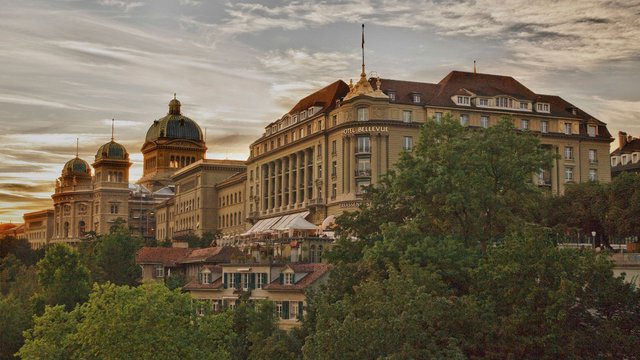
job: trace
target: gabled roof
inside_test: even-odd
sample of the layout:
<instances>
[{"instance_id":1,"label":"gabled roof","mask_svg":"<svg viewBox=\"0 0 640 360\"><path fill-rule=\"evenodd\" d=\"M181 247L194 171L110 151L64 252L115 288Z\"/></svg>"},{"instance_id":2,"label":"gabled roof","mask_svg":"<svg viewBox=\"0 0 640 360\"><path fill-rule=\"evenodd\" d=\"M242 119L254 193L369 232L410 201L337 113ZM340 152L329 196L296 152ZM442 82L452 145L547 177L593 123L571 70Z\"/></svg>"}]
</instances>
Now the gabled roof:
<instances>
[{"instance_id":1,"label":"gabled roof","mask_svg":"<svg viewBox=\"0 0 640 360\"><path fill-rule=\"evenodd\" d=\"M436 84L418 82L387 79L381 79L381 90L388 95L391 91L395 93L395 100L391 102L403 104L413 104L413 94L421 94L421 104L425 104L425 99L428 99L432 97L438 89L438 85ZM376 79L370 78L370 83L375 86Z\"/></svg>"},{"instance_id":2,"label":"gabled roof","mask_svg":"<svg viewBox=\"0 0 640 360\"><path fill-rule=\"evenodd\" d=\"M305 289L314 283L324 275L327 274L331 267L330 265L322 263L312 263L308 264L288 264L283 267L283 271L286 267L293 269L296 275L300 274L301 275L305 274L300 280L290 285L280 284L279 278L277 278L266 286L263 288L266 290L303 290Z\"/></svg>"},{"instance_id":3,"label":"gabled roof","mask_svg":"<svg viewBox=\"0 0 640 360\"><path fill-rule=\"evenodd\" d=\"M320 106L323 108L318 112L323 112L332 109L335 105L335 101L345 96L349 91L349 86L341 80L339 80L315 92L300 100L289 112L289 114L294 114L314 106Z\"/></svg>"},{"instance_id":4,"label":"gabled roof","mask_svg":"<svg viewBox=\"0 0 640 360\"><path fill-rule=\"evenodd\" d=\"M183 288L185 290L209 290L222 289L223 285L223 280L221 276L214 281L210 284L204 284L198 281L198 279L194 279L187 283Z\"/></svg>"},{"instance_id":5,"label":"gabled roof","mask_svg":"<svg viewBox=\"0 0 640 360\"><path fill-rule=\"evenodd\" d=\"M187 248L175 248L153 247L142 247L136 254L136 264L161 264L166 267L176 267L177 262L185 258L192 250Z\"/></svg>"},{"instance_id":6,"label":"gabled roof","mask_svg":"<svg viewBox=\"0 0 640 360\"><path fill-rule=\"evenodd\" d=\"M626 144L622 147L622 149L619 147L611 153L611 155L615 155L628 154L635 152L640 152L640 139L636 138L634 138L630 140L627 140Z\"/></svg>"},{"instance_id":7,"label":"gabled roof","mask_svg":"<svg viewBox=\"0 0 640 360\"><path fill-rule=\"evenodd\" d=\"M227 263L236 258L245 254L237 248L229 246L225 246L223 247L212 247L197 249L192 249L190 253L184 258L178 261L180 263L195 263L199 262L216 263Z\"/></svg>"},{"instance_id":8,"label":"gabled roof","mask_svg":"<svg viewBox=\"0 0 640 360\"><path fill-rule=\"evenodd\" d=\"M452 103L450 98L461 89L466 89L480 96L489 96L508 95L520 99L534 101L537 95L512 77L508 76L486 74L456 71L452 71L438 83L438 91L434 98L430 99L430 103L439 102L449 99L449 103Z\"/></svg>"}]
</instances>

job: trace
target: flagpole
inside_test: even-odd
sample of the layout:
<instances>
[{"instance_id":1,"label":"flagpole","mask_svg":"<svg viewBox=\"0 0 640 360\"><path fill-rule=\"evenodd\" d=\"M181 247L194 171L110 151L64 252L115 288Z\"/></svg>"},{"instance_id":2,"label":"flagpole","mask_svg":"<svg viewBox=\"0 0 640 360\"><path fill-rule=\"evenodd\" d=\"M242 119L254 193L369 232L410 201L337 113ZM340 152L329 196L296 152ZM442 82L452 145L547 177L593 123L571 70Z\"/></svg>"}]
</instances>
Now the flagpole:
<instances>
[{"instance_id":1,"label":"flagpole","mask_svg":"<svg viewBox=\"0 0 640 360\"><path fill-rule=\"evenodd\" d=\"M362 38L361 42L362 54L362 72L361 76L365 77L366 75L365 70L364 51L364 46L365 42L364 35L364 29L365 25L363 23L362 25Z\"/></svg>"}]
</instances>

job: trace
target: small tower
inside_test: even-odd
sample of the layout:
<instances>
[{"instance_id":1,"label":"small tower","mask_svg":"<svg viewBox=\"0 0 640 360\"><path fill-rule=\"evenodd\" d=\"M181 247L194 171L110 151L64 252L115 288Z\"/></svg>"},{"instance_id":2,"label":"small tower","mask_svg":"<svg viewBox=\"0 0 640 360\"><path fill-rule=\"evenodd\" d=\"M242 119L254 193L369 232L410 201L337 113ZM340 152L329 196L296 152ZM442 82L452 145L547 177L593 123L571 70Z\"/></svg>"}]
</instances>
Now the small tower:
<instances>
[{"instance_id":1,"label":"small tower","mask_svg":"<svg viewBox=\"0 0 640 360\"><path fill-rule=\"evenodd\" d=\"M94 181L93 228L97 234L105 234L109 232L111 225L119 218L127 222L129 214L128 202L129 194L129 169L132 164L129 160L129 155L124 146L114 141L113 119L112 121L112 134L111 141L101 146L96 153L93 165L95 172Z\"/></svg>"}]
</instances>

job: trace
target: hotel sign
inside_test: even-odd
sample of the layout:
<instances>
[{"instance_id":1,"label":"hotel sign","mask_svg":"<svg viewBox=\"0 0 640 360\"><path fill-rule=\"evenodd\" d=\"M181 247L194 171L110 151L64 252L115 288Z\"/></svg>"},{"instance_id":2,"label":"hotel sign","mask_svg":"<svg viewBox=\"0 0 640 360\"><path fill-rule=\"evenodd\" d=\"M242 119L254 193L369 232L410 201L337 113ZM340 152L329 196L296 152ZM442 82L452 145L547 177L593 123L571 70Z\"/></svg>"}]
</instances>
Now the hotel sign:
<instances>
[{"instance_id":1,"label":"hotel sign","mask_svg":"<svg viewBox=\"0 0 640 360\"><path fill-rule=\"evenodd\" d=\"M349 128L344 130L344 134L353 134L357 133L374 132L388 132L388 126L360 126L362 127L357 127Z\"/></svg>"},{"instance_id":2,"label":"hotel sign","mask_svg":"<svg viewBox=\"0 0 640 360\"><path fill-rule=\"evenodd\" d=\"M339 204L340 208L353 208L358 207L364 203L368 203L367 204L370 202L356 201L345 201L347 202L342 202Z\"/></svg>"}]
</instances>

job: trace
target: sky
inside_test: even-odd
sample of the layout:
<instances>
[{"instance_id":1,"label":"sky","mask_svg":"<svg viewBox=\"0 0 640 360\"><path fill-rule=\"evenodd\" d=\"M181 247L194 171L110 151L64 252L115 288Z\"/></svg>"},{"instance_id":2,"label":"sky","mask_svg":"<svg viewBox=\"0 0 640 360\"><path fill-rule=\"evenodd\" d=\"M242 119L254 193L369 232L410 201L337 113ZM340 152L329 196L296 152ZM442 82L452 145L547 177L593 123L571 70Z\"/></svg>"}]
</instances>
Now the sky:
<instances>
[{"instance_id":1,"label":"sky","mask_svg":"<svg viewBox=\"0 0 640 360\"><path fill-rule=\"evenodd\" d=\"M184 113L207 131L208 158L247 159L249 144L263 133L264 126L285 114L302 97L338 79L357 80L360 70L360 24L366 23L366 72L386 78L436 83L452 70L472 71L476 59L479 72L512 76L536 93L559 95L607 124L612 135L621 130L640 137L640 1L547 0L527 1L482 0L466 1L426 0L255 1L135 0L56 1L52 0L0 0L0 208L0 222L21 222L23 213L52 207L51 194L65 162L75 157L77 137L80 157L91 163L99 146L111 140L111 119L115 119L115 139L127 148L133 162L130 178L136 181L142 174L140 149L149 126L168 112L167 104L176 92Z\"/></svg>"}]
</instances>

